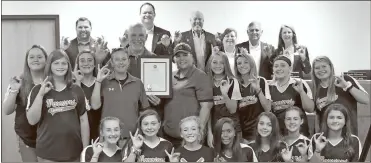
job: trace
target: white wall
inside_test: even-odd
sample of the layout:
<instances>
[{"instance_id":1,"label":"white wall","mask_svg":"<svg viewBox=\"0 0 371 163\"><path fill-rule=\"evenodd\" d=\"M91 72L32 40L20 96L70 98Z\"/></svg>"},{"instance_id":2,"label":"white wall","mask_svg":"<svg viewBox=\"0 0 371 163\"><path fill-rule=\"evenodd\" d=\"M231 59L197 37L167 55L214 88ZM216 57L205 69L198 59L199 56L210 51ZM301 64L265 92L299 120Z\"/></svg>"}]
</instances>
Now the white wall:
<instances>
[{"instance_id":1,"label":"white wall","mask_svg":"<svg viewBox=\"0 0 371 163\"><path fill-rule=\"evenodd\" d=\"M185 31L190 29L189 18L191 11L198 10L203 11L205 18L205 23L204 28L211 33L221 32L227 27L234 27L238 32L238 43L248 39L246 32L247 24L253 20L257 20L262 22L264 31L262 40L271 44L277 47L279 27L285 23L295 26L299 43L307 46L310 54L311 60L318 55L326 55L330 57L334 63L337 74L352 69L370 69L370 2L289 2L261 1L263 2L224 2L220 1L210 2L195 2L156 1L152 2L156 8L157 15L155 20L155 24L174 33L175 30ZM60 28L61 36L75 37L75 22L78 17L83 16L87 17L92 20L93 26L93 30L92 34L94 37L104 35L109 43L109 47L115 47L119 45L118 37L122 35L124 30L130 24L139 21L139 8L143 1L135 1L131 2L121 1L102 2L96 1L90 1L74 2L70 1L60 2L45 1L41 2L18 2L4 1L2 4L2 14L6 15L17 14L60 14Z\"/></svg>"}]
</instances>

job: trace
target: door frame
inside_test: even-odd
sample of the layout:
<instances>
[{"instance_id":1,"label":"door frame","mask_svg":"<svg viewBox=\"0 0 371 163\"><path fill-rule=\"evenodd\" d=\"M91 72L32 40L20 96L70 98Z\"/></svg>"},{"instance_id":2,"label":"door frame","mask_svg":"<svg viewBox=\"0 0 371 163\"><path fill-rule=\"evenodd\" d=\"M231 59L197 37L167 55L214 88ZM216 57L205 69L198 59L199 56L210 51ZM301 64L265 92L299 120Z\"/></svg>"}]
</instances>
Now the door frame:
<instances>
[{"instance_id":1,"label":"door frame","mask_svg":"<svg viewBox=\"0 0 371 163\"><path fill-rule=\"evenodd\" d=\"M60 28L59 15L2 15L1 17L2 21L5 20L53 20L55 23L55 40L56 46L55 44L55 49L59 49L60 47Z\"/></svg>"}]
</instances>

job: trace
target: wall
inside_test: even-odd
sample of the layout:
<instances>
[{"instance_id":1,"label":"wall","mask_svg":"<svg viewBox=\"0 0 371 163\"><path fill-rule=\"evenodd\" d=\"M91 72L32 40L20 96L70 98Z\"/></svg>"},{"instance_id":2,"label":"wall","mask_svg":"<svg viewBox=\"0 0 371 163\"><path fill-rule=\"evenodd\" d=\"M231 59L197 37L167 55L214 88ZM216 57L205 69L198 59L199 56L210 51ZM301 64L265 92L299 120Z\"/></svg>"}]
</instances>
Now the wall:
<instances>
[{"instance_id":1,"label":"wall","mask_svg":"<svg viewBox=\"0 0 371 163\"><path fill-rule=\"evenodd\" d=\"M326 55L330 57L334 63L337 74L352 69L370 69L370 1L346 2L295 2L255 1L228 2L218 1L212 2L194 1L190 2L184 1L179 2L173 1L156 1L151 3L155 4L157 16L156 15L155 24L174 33L175 30L185 31L190 29L189 19L191 11L199 10L203 12L205 17L205 23L204 28L211 33L221 32L228 27L234 27L238 32L238 42L242 42L248 39L247 35L245 31L249 22L256 20L260 21L263 25L264 32L261 39L277 47L279 27L283 24L289 24L294 26L297 32L299 43L307 46L309 50L311 60L318 55ZM139 8L143 1L117 1L103 2L99 1L83 2L74 2L70 1L60 2L45 1L41 2L34 1L30 2L3 1L2 14L60 14L61 36L75 37L75 22L79 16L85 16L92 20L93 26L93 36L97 36L104 35L109 43L109 47L117 47L119 44L118 38L130 24L139 21Z\"/></svg>"}]
</instances>

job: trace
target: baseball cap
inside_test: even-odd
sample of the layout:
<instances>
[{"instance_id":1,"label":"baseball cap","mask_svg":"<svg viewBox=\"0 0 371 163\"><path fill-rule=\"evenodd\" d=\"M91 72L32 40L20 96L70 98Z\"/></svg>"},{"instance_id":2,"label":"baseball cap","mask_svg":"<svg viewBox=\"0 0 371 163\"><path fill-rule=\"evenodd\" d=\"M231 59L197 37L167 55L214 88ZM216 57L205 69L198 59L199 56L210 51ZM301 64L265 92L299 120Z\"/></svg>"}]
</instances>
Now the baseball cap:
<instances>
[{"instance_id":1,"label":"baseball cap","mask_svg":"<svg viewBox=\"0 0 371 163\"><path fill-rule=\"evenodd\" d=\"M176 45L174 49L174 57L177 53L182 52L187 53L191 53L192 51L191 46L185 43L180 43Z\"/></svg>"},{"instance_id":2,"label":"baseball cap","mask_svg":"<svg viewBox=\"0 0 371 163\"><path fill-rule=\"evenodd\" d=\"M281 55L277 56L274 60L273 63L278 60L281 60L287 62L290 67L291 65L292 64L290 59L288 57Z\"/></svg>"}]
</instances>

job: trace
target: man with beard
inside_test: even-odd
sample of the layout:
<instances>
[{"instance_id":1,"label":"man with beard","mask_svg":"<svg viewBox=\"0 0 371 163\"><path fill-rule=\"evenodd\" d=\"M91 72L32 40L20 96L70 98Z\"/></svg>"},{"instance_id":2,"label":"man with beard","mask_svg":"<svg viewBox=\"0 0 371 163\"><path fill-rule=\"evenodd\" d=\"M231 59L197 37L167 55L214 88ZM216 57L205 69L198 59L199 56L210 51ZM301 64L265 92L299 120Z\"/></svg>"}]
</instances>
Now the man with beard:
<instances>
[{"instance_id":1,"label":"man with beard","mask_svg":"<svg viewBox=\"0 0 371 163\"><path fill-rule=\"evenodd\" d=\"M146 43L145 41L145 46L149 51L153 52L158 55L171 55L172 51L171 40L170 41L171 36L170 32L166 30L154 25L154 20L156 16L155 8L152 4L147 2L147 3L142 4L140 8L140 17L141 21L145 28L148 36Z\"/></svg>"},{"instance_id":2,"label":"man with beard","mask_svg":"<svg viewBox=\"0 0 371 163\"><path fill-rule=\"evenodd\" d=\"M176 35L174 39L174 43L175 45L181 42L183 42L191 46L192 54L194 58L195 64L200 70L205 71L205 66L209 57L211 54L211 47L216 45L215 37L212 33L206 32L203 28L204 21L204 17L203 14L199 11L197 11L192 13L190 20L191 25L192 29L188 31L177 34Z\"/></svg>"},{"instance_id":3,"label":"man with beard","mask_svg":"<svg viewBox=\"0 0 371 163\"><path fill-rule=\"evenodd\" d=\"M242 47L247 49L247 50L253 57L255 61L258 73L258 75L263 77L268 80L271 80L273 72L272 71L272 64L273 58L271 58L271 57L274 52L274 47L271 45L260 41L260 37L263 32L261 28L261 24L258 22L254 22L249 23L247 33L249 37L249 40L245 42L235 45L239 48L238 49Z\"/></svg>"},{"instance_id":4,"label":"man with beard","mask_svg":"<svg viewBox=\"0 0 371 163\"><path fill-rule=\"evenodd\" d=\"M84 17L80 17L76 22L76 31L77 37L70 42L68 41L68 37L62 37L61 48L61 49L65 50L69 58L71 63L72 69L74 69L76 59L78 54L83 51L86 50L94 51L96 64L104 64L109 60L110 56L108 55L109 51L107 47L107 42L104 41L104 38L100 38L97 40L93 39L90 35L92 28L91 21L88 19Z\"/></svg>"}]
</instances>

